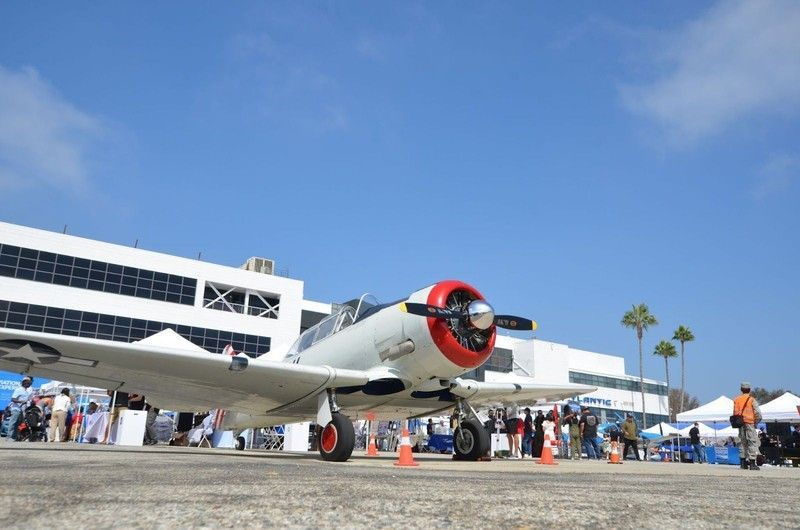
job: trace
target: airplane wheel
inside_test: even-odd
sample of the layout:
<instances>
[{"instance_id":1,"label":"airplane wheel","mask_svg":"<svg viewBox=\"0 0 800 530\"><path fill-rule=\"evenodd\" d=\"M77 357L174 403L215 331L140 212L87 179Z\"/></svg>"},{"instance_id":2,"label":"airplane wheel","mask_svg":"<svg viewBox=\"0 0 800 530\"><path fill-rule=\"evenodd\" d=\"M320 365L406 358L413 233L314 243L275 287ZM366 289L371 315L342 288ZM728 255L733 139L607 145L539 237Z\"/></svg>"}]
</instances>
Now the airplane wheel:
<instances>
[{"instance_id":1,"label":"airplane wheel","mask_svg":"<svg viewBox=\"0 0 800 530\"><path fill-rule=\"evenodd\" d=\"M246 444L246 440L243 436L239 436L236 440L235 449L241 451L245 449Z\"/></svg>"},{"instance_id":2,"label":"airplane wheel","mask_svg":"<svg viewBox=\"0 0 800 530\"><path fill-rule=\"evenodd\" d=\"M333 413L331 421L322 430L319 439L319 451L324 461L331 461L344 462L350 458L355 444L355 434L352 422L345 415L338 413Z\"/></svg>"},{"instance_id":3,"label":"airplane wheel","mask_svg":"<svg viewBox=\"0 0 800 530\"><path fill-rule=\"evenodd\" d=\"M455 459L476 461L485 454L490 446L489 435L481 424L474 420L462 421L460 426L455 431L453 437L453 443Z\"/></svg>"}]
</instances>

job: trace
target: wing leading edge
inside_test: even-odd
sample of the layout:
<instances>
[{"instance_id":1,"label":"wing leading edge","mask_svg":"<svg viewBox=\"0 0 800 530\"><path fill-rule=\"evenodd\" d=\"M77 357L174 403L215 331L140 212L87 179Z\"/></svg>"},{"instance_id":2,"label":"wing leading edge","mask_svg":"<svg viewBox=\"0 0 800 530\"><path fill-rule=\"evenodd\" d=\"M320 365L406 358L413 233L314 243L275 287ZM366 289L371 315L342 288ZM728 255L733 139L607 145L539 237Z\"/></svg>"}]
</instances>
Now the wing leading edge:
<instances>
[{"instance_id":1,"label":"wing leading edge","mask_svg":"<svg viewBox=\"0 0 800 530\"><path fill-rule=\"evenodd\" d=\"M519 376L515 381L505 382L480 382L472 380L457 378L451 386L450 391L453 395L467 399L473 404L500 403L519 403L532 402L542 399L549 401L555 401L595 391L598 387L569 383L558 384L537 382L533 379Z\"/></svg>"},{"instance_id":2,"label":"wing leading edge","mask_svg":"<svg viewBox=\"0 0 800 530\"><path fill-rule=\"evenodd\" d=\"M0 333L0 369L116 390L143 392L149 396L158 396L160 402L155 404L168 408L173 404L183 407L195 406L178 410L198 410L218 407L263 414L291 403L305 399L331 387L365 385L370 375L362 371L333 368L329 366L311 366L248 358L242 355L232 357L201 351L136 343L125 343L1 328Z\"/></svg>"}]
</instances>

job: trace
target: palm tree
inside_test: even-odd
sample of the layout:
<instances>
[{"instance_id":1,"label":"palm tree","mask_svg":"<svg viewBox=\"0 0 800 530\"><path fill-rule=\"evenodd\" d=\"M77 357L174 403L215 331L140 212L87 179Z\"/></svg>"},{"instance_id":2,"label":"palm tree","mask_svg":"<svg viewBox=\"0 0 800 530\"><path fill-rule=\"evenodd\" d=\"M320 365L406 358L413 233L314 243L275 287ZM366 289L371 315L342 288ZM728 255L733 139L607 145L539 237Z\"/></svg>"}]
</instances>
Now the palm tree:
<instances>
[{"instance_id":1,"label":"palm tree","mask_svg":"<svg viewBox=\"0 0 800 530\"><path fill-rule=\"evenodd\" d=\"M647 428L644 393L643 372L643 357L642 346L643 332L650 327L658 324L656 317L650 313L647 305L643 303L638 305L633 305L631 310L625 313L621 321L622 326L629 328L635 328L638 340L639 354L640 388L641 393L642 407L643 429Z\"/></svg>"},{"instance_id":2,"label":"palm tree","mask_svg":"<svg viewBox=\"0 0 800 530\"><path fill-rule=\"evenodd\" d=\"M669 358L673 358L678 356L675 345L668 341L662 340L657 344L653 353L655 355L662 356L665 360L666 381L668 392L667 396L668 402L667 404L668 416L671 422L672 420L669 397L670 382L668 362Z\"/></svg>"},{"instance_id":3,"label":"palm tree","mask_svg":"<svg viewBox=\"0 0 800 530\"><path fill-rule=\"evenodd\" d=\"M675 331L672 340L676 340L680 342L681 346L681 395L680 412L683 412L684 408L685 384L685 357L684 352L685 346L685 342L690 342L696 339L695 338L692 332L689 328L682 325L680 325Z\"/></svg>"}]
</instances>

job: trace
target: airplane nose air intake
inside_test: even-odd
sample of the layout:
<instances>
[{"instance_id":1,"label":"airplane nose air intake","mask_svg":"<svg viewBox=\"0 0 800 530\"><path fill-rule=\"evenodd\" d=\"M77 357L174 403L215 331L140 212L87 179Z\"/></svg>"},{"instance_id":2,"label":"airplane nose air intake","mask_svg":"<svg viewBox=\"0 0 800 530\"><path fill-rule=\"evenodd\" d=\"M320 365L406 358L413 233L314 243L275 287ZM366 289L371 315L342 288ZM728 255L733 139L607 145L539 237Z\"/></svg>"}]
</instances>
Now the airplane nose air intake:
<instances>
[{"instance_id":1,"label":"airplane nose air intake","mask_svg":"<svg viewBox=\"0 0 800 530\"><path fill-rule=\"evenodd\" d=\"M435 284L428 296L427 305L468 313L469 319L428 318L427 322L433 341L446 358L455 364L464 368L474 368L485 362L492 353L496 336L496 328L494 324L494 311L477 290L465 283L453 279Z\"/></svg>"}]
</instances>

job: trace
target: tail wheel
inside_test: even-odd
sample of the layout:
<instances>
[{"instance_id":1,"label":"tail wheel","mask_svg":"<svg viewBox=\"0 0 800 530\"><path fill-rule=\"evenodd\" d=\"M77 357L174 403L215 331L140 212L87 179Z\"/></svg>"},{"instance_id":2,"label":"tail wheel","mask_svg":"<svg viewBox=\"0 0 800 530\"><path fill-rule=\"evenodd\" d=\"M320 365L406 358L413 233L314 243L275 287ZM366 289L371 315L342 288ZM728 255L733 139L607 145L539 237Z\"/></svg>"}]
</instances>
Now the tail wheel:
<instances>
[{"instance_id":1,"label":"tail wheel","mask_svg":"<svg viewBox=\"0 0 800 530\"><path fill-rule=\"evenodd\" d=\"M355 434L352 422L347 417L339 413L334 413L330 422L322 429L319 440L319 450L322 460L342 462L348 460L352 453L355 442Z\"/></svg>"},{"instance_id":2,"label":"tail wheel","mask_svg":"<svg viewBox=\"0 0 800 530\"><path fill-rule=\"evenodd\" d=\"M489 436L483 426L475 420L467 420L461 422L460 426L455 430L453 437L453 445L456 459L475 461L485 454L490 446Z\"/></svg>"}]
</instances>

